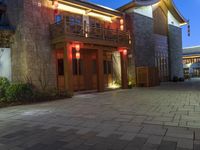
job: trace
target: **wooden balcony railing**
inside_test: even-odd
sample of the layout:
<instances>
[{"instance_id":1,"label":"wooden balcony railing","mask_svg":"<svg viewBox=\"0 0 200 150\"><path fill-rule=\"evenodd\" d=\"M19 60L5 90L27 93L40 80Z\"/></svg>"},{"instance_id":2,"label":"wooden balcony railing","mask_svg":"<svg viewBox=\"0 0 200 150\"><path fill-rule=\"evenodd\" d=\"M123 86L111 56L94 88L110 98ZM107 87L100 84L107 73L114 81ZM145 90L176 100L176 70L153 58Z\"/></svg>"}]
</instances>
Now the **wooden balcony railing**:
<instances>
[{"instance_id":1,"label":"wooden balcony railing","mask_svg":"<svg viewBox=\"0 0 200 150\"><path fill-rule=\"evenodd\" d=\"M117 44L125 45L129 45L130 40L130 36L129 32L117 30L103 28L99 27L99 28L86 24L71 22L67 22L66 20L61 20L63 21L50 25L51 35L52 39L55 39L64 35L72 37L80 37L84 38L100 40L113 42Z\"/></svg>"}]
</instances>

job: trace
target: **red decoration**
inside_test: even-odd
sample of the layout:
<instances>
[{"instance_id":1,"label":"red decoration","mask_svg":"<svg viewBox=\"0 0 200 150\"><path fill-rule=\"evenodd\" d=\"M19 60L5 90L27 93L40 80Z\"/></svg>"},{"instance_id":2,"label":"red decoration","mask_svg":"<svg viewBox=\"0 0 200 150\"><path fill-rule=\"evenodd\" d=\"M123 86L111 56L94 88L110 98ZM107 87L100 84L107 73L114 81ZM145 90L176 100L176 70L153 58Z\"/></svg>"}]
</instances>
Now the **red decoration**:
<instances>
[{"instance_id":1,"label":"red decoration","mask_svg":"<svg viewBox=\"0 0 200 150\"><path fill-rule=\"evenodd\" d=\"M127 49L124 49L123 52L124 55L127 55Z\"/></svg>"},{"instance_id":2,"label":"red decoration","mask_svg":"<svg viewBox=\"0 0 200 150\"><path fill-rule=\"evenodd\" d=\"M126 48L119 48L118 52L119 51L121 53L123 53L123 55L127 55L128 52Z\"/></svg>"}]
</instances>

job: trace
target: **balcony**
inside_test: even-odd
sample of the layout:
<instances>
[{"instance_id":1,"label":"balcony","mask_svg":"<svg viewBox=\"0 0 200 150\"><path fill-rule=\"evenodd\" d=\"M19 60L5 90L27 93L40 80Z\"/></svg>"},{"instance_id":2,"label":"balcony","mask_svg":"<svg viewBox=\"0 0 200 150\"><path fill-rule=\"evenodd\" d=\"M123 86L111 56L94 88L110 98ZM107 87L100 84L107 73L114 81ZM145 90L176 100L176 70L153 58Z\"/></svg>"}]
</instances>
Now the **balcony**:
<instances>
[{"instance_id":1,"label":"balcony","mask_svg":"<svg viewBox=\"0 0 200 150\"><path fill-rule=\"evenodd\" d=\"M50 25L50 29L51 33L52 43L55 44L59 42L66 41L79 41L85 43L101 45L109 46L122 47L129 47L130 45L130 36L129 32L128 32L117 30L108 29L99 27L99 28L86 24L71 22L65 21L67 20L62 20L61 22Z\"/></svg>"}]
</instances>

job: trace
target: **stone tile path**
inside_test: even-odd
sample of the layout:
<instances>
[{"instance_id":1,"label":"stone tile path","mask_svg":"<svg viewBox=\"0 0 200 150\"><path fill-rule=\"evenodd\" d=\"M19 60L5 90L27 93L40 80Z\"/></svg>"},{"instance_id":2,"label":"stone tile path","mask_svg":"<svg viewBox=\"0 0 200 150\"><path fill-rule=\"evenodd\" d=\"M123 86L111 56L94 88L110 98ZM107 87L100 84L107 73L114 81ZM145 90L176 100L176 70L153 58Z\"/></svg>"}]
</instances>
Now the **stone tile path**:
<instances>
[{"instance_id":1,"label":"stone tile path","mask_svg":"<svg viewBox=\"0 0 200 150\"><path fill-rule=\"evenodd\" d=\"M71 99L57 101L32 105L18 106L0 109L0 150L200 150L200 80L191 80L193 81L182 83L167 83L163 84L159 87L149 88L136 88L129 90L121 90L109 92L83 95L77 95Z\"/></svg>"}]
</instances>

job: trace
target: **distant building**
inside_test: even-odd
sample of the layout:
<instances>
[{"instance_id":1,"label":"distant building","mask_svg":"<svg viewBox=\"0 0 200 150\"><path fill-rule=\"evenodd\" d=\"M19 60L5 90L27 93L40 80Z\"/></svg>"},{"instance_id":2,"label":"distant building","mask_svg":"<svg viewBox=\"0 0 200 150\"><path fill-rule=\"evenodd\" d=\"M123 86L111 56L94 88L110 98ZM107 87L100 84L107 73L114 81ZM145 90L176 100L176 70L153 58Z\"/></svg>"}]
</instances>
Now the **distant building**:
<instances>
[{"instance_id":1,"label":"distant building","mask_svg":"<svg viewBox=\"0 0 200 150\"><path fill-rule=\"evenodd\" d=\"M113 83L121 83L122 88L127 88L129 80L135 81L139 78L143 79L140 75L145 74L141 71L139 76L136 72L139 67L153 68L152 78L146 78L150 80L153 78L160 81L170 81L174 76L183 77L182 62L182 35L181 26L187 23L184 18L178 11L172 0L134 0L116 10L85 1L75 0L13 0L4 0L0 2L0 16L2 24L2 28L0 27L0 35L4 36L4 30L8 34L6 42L0 41L2 50L0 60L1 64L0 68L1 76L9 77L13 81L18 81L23 82L30 81L37 87L44 88L44 87L68 91L72 93L79 90L92 90L103 91ZM9 27L14 26L14 33Z\"/></svg>"},{"instance_id":2,"label":"distant building","mask_svg":"<svg viewBox=\"0 0 200 150\"><path fill-rule=\"evenodd\" d=\"M196 47L192 47L184 48L183 51L183 63L184 73L185 77L200 77L200 46L194 46Z\"/></svg>"}]
</instances>

